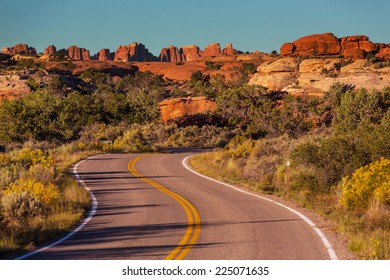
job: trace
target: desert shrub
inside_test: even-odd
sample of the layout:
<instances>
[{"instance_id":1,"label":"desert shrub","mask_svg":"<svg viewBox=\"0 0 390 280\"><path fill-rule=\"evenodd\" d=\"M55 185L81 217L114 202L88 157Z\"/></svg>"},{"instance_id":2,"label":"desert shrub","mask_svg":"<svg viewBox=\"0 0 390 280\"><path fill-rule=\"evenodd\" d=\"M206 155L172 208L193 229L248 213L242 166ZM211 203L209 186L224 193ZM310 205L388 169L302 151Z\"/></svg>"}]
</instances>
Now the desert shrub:
<instances>
[{"instance_id":1,"label":"desert shrub","mask_svg":"<svg viewBox=\"0 0 390 280\"><path fill-rule=\"evenodd\" d=\"M221 64L210 61L206 61L205 64L207 67L213 70L219 70L222 66Z\"/></svg>"},{"instance_id":2,"label":"desert shrub","mask_svg":"<svg viewBox=\"0 0 390 280\"><path fill-rule=\"evenodd\" d=\"M29 78L26 81L26 83L32 91L34 91L38 89L40 85L38 81L31 77L27 77Z\"/></svg>"},{"instance_id":3,"label":"desert shrub","mask_svg":"<svg viewBox=\"0 0 390 280\"><path fill-rule=\"evenodd\" d=\"M256 66L252 63L243 63L242 68L243 66L243 71L244 71L250 74L255 74L257 70Z\"/></svg>"},{"instance_id":4,"label":"desert shrub","mask_svg":"<svg viewBox=\"0 0 390 280\"><path fill-rule=\"evenodd\" d=\"M114 148L121 149L128 152L148 152L156 150L153 143L142 126L138 125L133 125L130 129L124 131L123 135L117 138L113 144Z\"/></svg>"},{"instance_id":5,"label":"desert shrub","mask_svg":"<svg viewBox=\"0 0 390 280\"><path fill-rule=\"evenodd\" d=\"M357 211L365 211L372 203L388 205L390 204L390 160L386 159L383 159L357 169L351 176L345 177L340 185L342 191L341 200L340 198L341 205L349 209Z\"/></svg>"},{"instance_id":6,"label":"desert shrub","mask_svg":"<svg viewBox=\"0 0 390 280\"><path fill-rule=\"evenodd\" d=\"M26 192L33 197L37 199L44 204L48 206L54 205L58 200L60 196L59 190L54 184L50 183L46 185L40 182L31 179L31 180L20 179L15 182L11 183L3 192L5 195L15 193L21 193Z\"/></svg>"},{"instance_id":7,"label":"desert shrub","mask_svg":"<svg viewBox=\"0 0 390 280\"><path fill-rule=\"evenodd\" d=\"M48 167L52 166L53 162L53 158L47 153L42 151L41 149L37 149L23 148L22 150L18 151L18 152L15 157L15 161L19 162L25 166L30 166L38 164L40 164L46 167Z\"/></svg>"},{"instance_id":8,"label":"desert shrub","mask_svg":"<svg viewBox=\"0 0 390 280\"><path fill-rule=\"evenodd\" d=\"M22 59L18 61L16 69L18 70L29 69L33 68L35 67L34 60L31 58L27 59Z\"/></svg>"},{"instance_id":9,"label":"desert shrub","mask_svg":"<svg viewBox=\"0 0 390 280\"><path fill-rule=\"evenodd\" d=\"M1 198L1 209L4 215L4 219L10 222L24 222L27 218L38 216L43 214L44 210L43 203L39 199L35 197L27 191L21 192L15 192L5 193Z\"/></svg>"},{"instance_id":10,"label":"desert shrub","mask_svg":"<svg viewBox=\"0 0 390 280\"><path fill-rule=\"evenodd\" d=\"M361 89L362 90L346 91L340 98L340 102L335 107L336 118L334 120L334 126L337 132L341 133L345 133L355 129L363 122L376 124L380 122L388 108L390 99L390 93L385 90L381 92L375 90L368 92L367 90Z\"/></svg>"},{"instance_id":11,"label":"desert shrub","mask_svg":"<svg viewBox=\"0 0 390 280\"><path fill-rule=\"evenodd\" d=\"M202 81L204 77L201 71L199 70L197 71L192 73L190 79L191 82L194 83L199 82L197 81Z\"/></svg>"}]
</instances>

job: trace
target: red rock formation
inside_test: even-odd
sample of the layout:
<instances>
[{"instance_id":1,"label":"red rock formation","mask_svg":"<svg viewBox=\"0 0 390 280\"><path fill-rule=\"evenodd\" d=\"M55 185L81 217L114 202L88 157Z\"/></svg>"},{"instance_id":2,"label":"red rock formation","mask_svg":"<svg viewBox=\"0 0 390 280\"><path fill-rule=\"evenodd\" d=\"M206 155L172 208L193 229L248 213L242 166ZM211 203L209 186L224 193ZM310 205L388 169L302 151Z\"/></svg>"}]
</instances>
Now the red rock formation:
<instances>
[{"instance_id":1,"label":"red rock formation","mask_svg":"<svg viewBox=\"0 0 390 280\"><path fill-rule=\"evenodd\" d=\"M113 60L112 56L109 49L101 49L97 55L94 57L99 61L108 61Z\"/></svg>"},{"instance_id":2,"label":"red rock formation","mask_svg":"<svg viewBox=\"0 0 390 280\"><path fill-rule=\"evenodd\" d=\"M376 55L376 57L383 59L387 59L390 60L390 45L387 45L387 46L383 44L384 46L381 47L379 51Z\"/></svg>"},{"instance_id":3,"label":"red rock formation","mask_svg":"<svg viewBox=\"0 0 390 280\"><path fill-rule=\"evenodd\" d=\"M213 43L207 46L206 46L202 54L202 57L209 56L219 56L223 53L221 53L221 48L219 43Z\"/></svg>"},{"instance_id":4,"label":"red rock formation","mask_svg":"<svg viewBox=\"0 0 390 280\"><path fill-rule=\"evenodd\" d=\"M9 52L10 48L8 47L2 47L1 53L5 54L9 54Z\"/></svg>"},{"instance_id":5,"label":"red rock formation","mask_svg":"<svg viewBox=\"0 0 390 280\"><path fill-rule=\"evenodd\" d=\"M339 54L341 49L338 38L331 33L326 33L322 34L316 34L303 37L293 42L295 49L294 54L303 55L334 55Z\"/></svg>"},{"instance_id":6,"label":"red rock formation","mask_svg":"<svg viewBox=\"0 0 390 280\"><path fill-rule=\"evenodd\" d=\"M225 55L237 55L239 52L232 47L234 46L230 43L226 45L222 51L222 54Z\"/></svg>"},{"instance_id":7,"label":"red rock formation","mask_svg":"<svg viewBox=\"0 0 390 280\"><path fill-rule=\"evenodd\" d=\"M363 35L348 36L338 39L331 33L326 33L322 34L316 34L303 37L291 43L286 43L281 46L280 52L283 56L290 55L296 56L301 55L323 55L327 56L338 55L342 54L345 58L360 59L365 57L367 53L376 53L381 47L381 45L370 42L368 37Z\"/></svg>"},{"instance_id":8,"label":"red rock formation","mask_svg":"<svg viewBox=\"0 0 390 280\"><path fill-rule=\"evenodd\" d=\"M285 56L286 55L290 55L294 53L295 49L295 47L293 43L285 43L281 46L280 51L281 55Z\"/></svg>"},{"instance_id":9,"label":"red rock formation","mask_svg":"<svg viewBox=\"0 0 390 280\"><path fill-rule=\"evenodd\" d=\"M141 43L134 42L134 43L127 45L120 45L115 53L114 60L117 61L121 61L125 62L132 61L154 61L158 59L146 49L144 45Z\"/></svg>"},{"instance_id":10,"label":"red rock formation","mask_svg":"<svg viewBox=\"0 0 390 280\"><path fill-rule=\"evenodd\" d=\"M190 45L188 46L183 46L180 50L180 52L182 56L182 60L185 61L190 61L199 59L201 57L202 53L198 46L194 45Z\"/></svg>"},{"instance_id":11,"label":"red rock formation","mask_svg":"<svg viewBox=\"0 0 390 280\"><path fill-rule=\"evenodd\" d=\"M68 51L68 55L71 60L91 60L90 54L89 50L88 50L84 48L80 48L76 46L71 46L66 50Z\"/></svg>"},{"instance_id":12,"label":"red rock formation","mask_svg":"<svg viewBox=\"0 0 390 280\"><path fill-rule=\"evenodd\" d=\"M45 55L49 55L47 56L53 55L56 51L56 47L53 45L48 46L46 49L45 47L44 54Z\"/></svg>"},{"instance_id":13,"label":"red rock formation","mask_svg":"<svg viewBox=\"0 0 390 280\"><path fill-rule=\"evenodd\" d=\"M181 54L180 53L177 47L171 45L167 48L163 48L160 53L159 60L165 62L181 62L182 60Z\"/></svg>"},{"instance_id":14,"label":"red rock formation","mask_svg":"<svg viewBox=\"0 0 390 280\"><path fill-rule=\"evenodd\" d=\"M115 51L115 55L114 60L117 61L121 61L125 62L130 61L128 49L128 47L124 45L122 45L118 47L116 53Z\"/></svg>"},{"instance_id":15,"label":"red rock formation","mask_svg":"<svg viewBox=\"0 0 390 280\"><path fill-rule=\"evenodd\" d=\"M26 54L35 55L37 54L36 49L32 47L28 47L28 45L26 44L16 44L15 46L10 48L6 47L3 47L2 49L2 53L11 55L22 54Z\"/></svg>"},{"instance_id":16,"label":"red rock formation","mask_svg":"<svg viewBox=\"0 0 390 280\"><path fill-rule=\"evenodd\" d=\"M206 113L206 112L210 111L214 112L216 110L216 106L215 102L208 99L207 97L202 96L200 97L177 98L167 99L159 103L160 110L162 119L165 123L173 119L187 115L202 114Z\"/></svg>"},{"instance_id":17,"label":"red rock formation","mask_svg":"<svg viewBox=\"0 0 390 280\"><path fill-rule=\"evenodd\" d=\"M347 36L340 39L340 43L342 50L341 52L345 58L361 59L365 57L366 53L369 53L374 52L378 50L378 46L368 40L369 39L367 36L361 35L357 35L353 36Z\"/></svg>"}]
</instances>

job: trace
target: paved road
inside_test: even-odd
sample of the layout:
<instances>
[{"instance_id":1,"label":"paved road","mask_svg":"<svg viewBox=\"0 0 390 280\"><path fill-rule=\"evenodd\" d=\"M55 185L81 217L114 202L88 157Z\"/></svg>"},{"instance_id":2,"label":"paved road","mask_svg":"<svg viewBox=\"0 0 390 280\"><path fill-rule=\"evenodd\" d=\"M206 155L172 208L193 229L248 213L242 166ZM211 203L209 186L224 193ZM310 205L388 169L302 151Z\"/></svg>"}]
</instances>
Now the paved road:
<instances>
[{"instance_id":1,"label":"paved road","mask_svg":"<svg viewBox=\"0 0 390 280\"><path fill-rule=\"evenodd\" d=\"M98 206L96 214L86 226L67 240L45 251L32 255L28 259L209 259L329 259L328 251L315 231L302 219L288 210L273 203L248 195L198 176L184 168L181 161L191 153L179 153L175 154L155 154L146 156L115 154L100 155L86 161L79 165L78 172L97 198Z\"/></svg>"}]
</instances>

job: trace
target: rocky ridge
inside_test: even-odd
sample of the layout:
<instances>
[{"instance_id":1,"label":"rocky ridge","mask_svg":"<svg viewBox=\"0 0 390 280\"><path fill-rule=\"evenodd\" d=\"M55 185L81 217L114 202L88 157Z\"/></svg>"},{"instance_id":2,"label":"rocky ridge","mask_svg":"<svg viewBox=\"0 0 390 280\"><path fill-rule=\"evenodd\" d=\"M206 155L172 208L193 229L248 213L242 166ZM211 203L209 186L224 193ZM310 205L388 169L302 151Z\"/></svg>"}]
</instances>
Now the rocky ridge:
<instances>
[{"instance_id":1,"label":"rocky ridge","mask_svg":"<svg viewBox=\"0 0 390 280\"><path fill-rule=\"evenodd\" d=\"M323 34L315 34L303 37L293 42L289 42L282 45L280 49L281 56L311 56L315 55L324 56L341 56L345 58L362 59L368 54L376 55L381 58L390 59L390 44L372 43L367 36L361 35L349 36L338 38L331 33L325 33Z\"/></svg>"},{"instance_id":2,"label":"rocky ridge","mask_svg":"<svg viewBox=\"0 0 390 280\"><path fill-rule=\"evenodd\" d=\"M213 43L205 47L204 51L194 44L179 48L172 45L162 49L158 57L154 56L142 43L134 42L132 44L124 45L120 45L115 52L110 52L110 50L105 48L100 50L99 52L91 56L90 51L84 48L81 48L75 45L71 46L64 50L66 55L70 60L77 61L87 61L91 60L104 61L117 61L126 62L135 61L142 62L149 61L172 62L184 62L197 60L203 57L208 57L229 56L243 53L233 48L232 44L228 44L222 51L219 43ZM9 55L23 54L30 55L37 55L35 48L29 48L27 44L18 44L13 47L3 47L1 53ZM41 58L47 60L58 51L54 45L50 45L45 49Z\"/></svg>"}]
</instances>

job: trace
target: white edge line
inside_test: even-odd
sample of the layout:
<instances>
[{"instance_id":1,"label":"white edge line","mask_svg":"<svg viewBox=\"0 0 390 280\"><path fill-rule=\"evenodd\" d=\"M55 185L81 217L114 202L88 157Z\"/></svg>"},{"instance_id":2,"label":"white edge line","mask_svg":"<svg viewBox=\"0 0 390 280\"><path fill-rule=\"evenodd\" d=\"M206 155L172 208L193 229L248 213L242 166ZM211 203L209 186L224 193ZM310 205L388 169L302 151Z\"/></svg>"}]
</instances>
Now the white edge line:
<instances>
[{"instance_id":1,"label":"white edge line","mask_svg":"<svg viewBox=\"0 0 390 280\"><path fill-rule=\"evenodd\" d=\"M314 222L310 220L307 216L292 208L283 204L262 196L260 195L254 194L241 189L234 186L217 180L207 176L199 173L191 168L188 164L188 159L193 156L188 156L182 160L182 164L186 169L195 174L199 176L217 183L226 186L235 190L267 201L275 204L286 209L300 217L304 221L313 229L321 240L326 249L331 260L338 260L337 256L329 241L320 229L316 226Z\"/></svg>"},{"instance_id":2,"label":"white edge line","mask_svg":"<svg viewBox=\"0 0 390 280\"><path fill-rule=\"evenodd\" d=\"M75 165L74 166L72 172L75 177L77 182L80 184L89 192L92 204L92 206L88 214L88 215L78 227L68 234L60 239L46 246L39 249L23 255L14 259L15 260L21 260L29 257L35 254L42 252L51 248L63 242L68 239L79 231L88 224L93 217L96 213L98 205L97 199L96 198L92 191L88 188L82 179L79 175L77 171L78 166L86 161L98 156L97 154L96 156L92 156L79 162Z\"/></svg>"}]
</instances>

